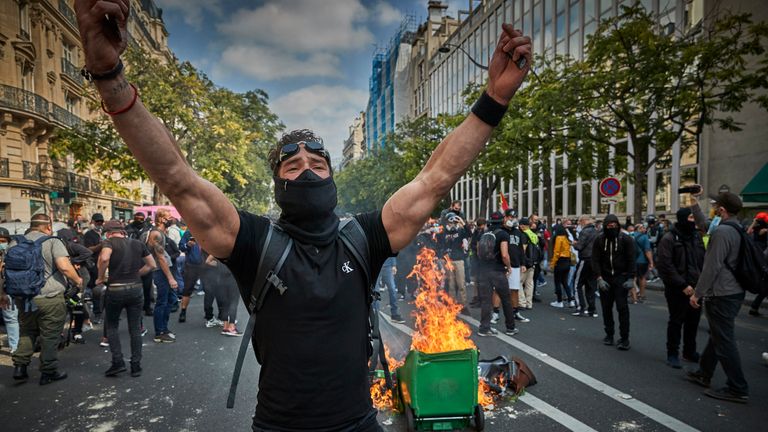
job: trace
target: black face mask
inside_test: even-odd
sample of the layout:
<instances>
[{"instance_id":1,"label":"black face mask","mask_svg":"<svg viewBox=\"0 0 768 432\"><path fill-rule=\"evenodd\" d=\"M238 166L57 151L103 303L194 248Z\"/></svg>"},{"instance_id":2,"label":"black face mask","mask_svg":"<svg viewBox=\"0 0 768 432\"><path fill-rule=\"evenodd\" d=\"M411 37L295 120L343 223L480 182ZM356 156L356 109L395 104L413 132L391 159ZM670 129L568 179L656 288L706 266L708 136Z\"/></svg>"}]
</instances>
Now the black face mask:
<instances>
[{"instance_id":1,"label":"black face mask","mask_svg":"<svg viewBox=\"0 0 768 432\"><path fill-rule=\"evenodd\" d=\"M296 240L300 242L321 246L329 244L336 239L339 220L334 211L337 205L337 192L333 177L323 179L308 168L294 180L289 180L277 177L274 178L275 186L275 200L282 211L278 224Z\"/></svg>"},{"instance_id":2,"label":"black face mask","mask_svg":"<svg viewBox=\"0 0 768 432\"><path fill-rule=\"evenodd\" d=\"M691 234L695 231L696 227L695 222L690 221L686 220L686 221L677 222L676 226L679 231L683 234L687 235Z\"/></svg>"},{"instance_id":3,"label":"black face mask","mask_svg":"<svg viewBox=\"0 0 768 432\"><path fill-rule=\"evenodd\" d=\"M173 224L173 222L171 221L165 221L164 224L165 228L168 228L172 226Z\"/></svg>"},{"instance_id":4,"label":"black face mask","mask_svg":"<svg viewBox=\"0 0 768 432\"><path fill-rule=\"evenodd\" d=\"M616 239L620 233L620 229L618 227L614 228L605 228L605 233L607 238L610 239Z\"/></svg>"}]
</instances>

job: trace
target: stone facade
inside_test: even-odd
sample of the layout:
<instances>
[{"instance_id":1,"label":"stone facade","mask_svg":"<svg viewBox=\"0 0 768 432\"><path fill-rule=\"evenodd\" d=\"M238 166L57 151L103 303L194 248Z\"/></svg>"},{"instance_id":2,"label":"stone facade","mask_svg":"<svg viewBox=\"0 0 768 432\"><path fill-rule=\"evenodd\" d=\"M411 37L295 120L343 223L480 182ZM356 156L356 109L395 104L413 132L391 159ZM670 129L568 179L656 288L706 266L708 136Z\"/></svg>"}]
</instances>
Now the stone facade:
<instances>
[{"instance_id":1,"label":"stone facade","mask_svg":"<svg viewBox=\"0 0 768 432\"><path fill-rule=\"evenodd\" d=\"M15 220L28 221L34 213L47 213L57 220L86 217L99 211L107 217L130 219L134 205L152 204L152 193L146 194L147 182L126 185L132 189L142 189L142 199L134 201L106 191L93 172L75 172L72 159L56 160L49 157L49 141L60 129L75 127L83 121L102 114L89 108L94 102L80 71L85 61L79 37L72 0L5 0L0 3L0 220ZM167 34L162 19L162 11L150 0L133 0L129 29L130 39L159 58L172 59L172 54L167 46ZM61 197L52 198L52 192L62 193L66 188L77 194L67 202Z\"/></svg>"}]
</instances>

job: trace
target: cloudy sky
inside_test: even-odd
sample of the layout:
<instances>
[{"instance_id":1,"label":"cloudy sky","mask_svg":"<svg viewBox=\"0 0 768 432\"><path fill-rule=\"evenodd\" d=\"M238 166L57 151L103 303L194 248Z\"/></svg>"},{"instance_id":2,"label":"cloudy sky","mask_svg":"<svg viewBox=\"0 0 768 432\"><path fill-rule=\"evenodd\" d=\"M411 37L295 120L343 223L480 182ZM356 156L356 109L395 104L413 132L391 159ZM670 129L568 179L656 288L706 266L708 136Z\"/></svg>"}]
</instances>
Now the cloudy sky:
<instances>
[{"instance_id":1,"label":"cloudy sky","mask_svg":"<svg viewBox=\"0 0 768 432\"><path fill-rule=\"evenodd\" d=\"M216 84L241 92L257 88L266 90L270 97L270 105L289 129L311 128L323 136L334 157L340 157L343 140L347 138L349 126L359 111L364 111L368 98L368 82L371 70L371 55L376 45L385 47L406 14L413 14L420 23L426 18L426 0L154 0L164 11L164 20L169 34L169 46L181 60L187 60L206 73ZM468 0L443 1L449 5L449 14L455 17L457 8L467 9Z\"/></svg>"}]
</instances>

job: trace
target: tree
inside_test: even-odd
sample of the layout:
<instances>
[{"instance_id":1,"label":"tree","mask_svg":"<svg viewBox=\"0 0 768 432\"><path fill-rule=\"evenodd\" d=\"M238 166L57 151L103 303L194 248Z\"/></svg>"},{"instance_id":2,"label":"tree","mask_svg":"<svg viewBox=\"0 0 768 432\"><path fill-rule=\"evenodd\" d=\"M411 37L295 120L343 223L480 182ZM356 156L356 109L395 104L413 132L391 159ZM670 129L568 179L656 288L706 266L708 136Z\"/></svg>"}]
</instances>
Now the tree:
<instances>
[{"instance_id":1,"label":"tree","mask_svg":"<svg viewBox=\"0 0 768 432\"><path fill-rule=\"evenodd\" d=\"M668 158L675 143L680 141L682 151L697 143L705 128L715 125L724 130L737 131L742 126L734 121L732 113L740 110L745 103L754 102L768 109L768 100L755 90L768 88L768 62L765 57L764 39L768 36L768 25L764 23L753 24L748 14L728 14L709 17L686 33L674 34L658 24L658 18L638 4L631 7L623 6L619 16L602 21L595 33L587 41L584 61L575 63L563 71L563 85L567 88L579 88L576 112L567 114L569 125L581 140L579 150L585 155L606 155L610 148L633 161L633 170L628 170L627 159L622 157L614 159L616 173L625 173L634 185L634 219L640 220L648 170L664 158ZM630 145L616 143L626 137Z\"/></svg>"},{"instance_id":2,"label":"tree","mask_svg":"<svg viewBox=\"0 0 768 432\"><path fill-rule=\"evenodd\" d=\"M138 48L131 47L125 53L126 64L142 66L127 68L127 77L140 91L142 102L166 127L176 139L189 164L203 177L215 184L239 207L260 212L266 211L269 201L268 190L271 176L266 161L266 155L277 135L284 127L275 114L268 109L268 95L259 89L240 94L217 86L188 62L162 62ZM123 186L126 181L147 178L145 173L119 138L108 118L101 116L77 129L60 131L51 150L53 156L60 158L72 154L78 171L92 170L104 178L106 187L117 191L124 196L132 196L131 191ZM154 201L160 193L156 190Z\"/></svg>"}]
</instances>

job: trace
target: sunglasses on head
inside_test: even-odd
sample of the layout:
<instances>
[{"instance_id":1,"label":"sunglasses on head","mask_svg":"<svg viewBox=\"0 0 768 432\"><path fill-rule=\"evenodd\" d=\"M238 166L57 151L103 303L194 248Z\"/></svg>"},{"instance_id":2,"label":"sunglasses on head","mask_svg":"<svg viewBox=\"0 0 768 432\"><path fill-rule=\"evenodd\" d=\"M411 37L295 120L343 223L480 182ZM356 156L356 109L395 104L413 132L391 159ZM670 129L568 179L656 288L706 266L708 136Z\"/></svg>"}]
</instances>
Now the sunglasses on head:
<instances>
[{"instance_id":1,"label":"sunglasses on head","mask_svg":"<svg viewBox=\"0 0 768 432\"><path fill-rule=\"evenodd\" d=\"M278 160L278 164L298 153L300 149L300 145L303 144L305 149L308 151L321 156L329 162L329 155L322 143L314 141L298 141L300 142L286 144L282 146L280 152Z\"/></svg>"}]
</instances>

